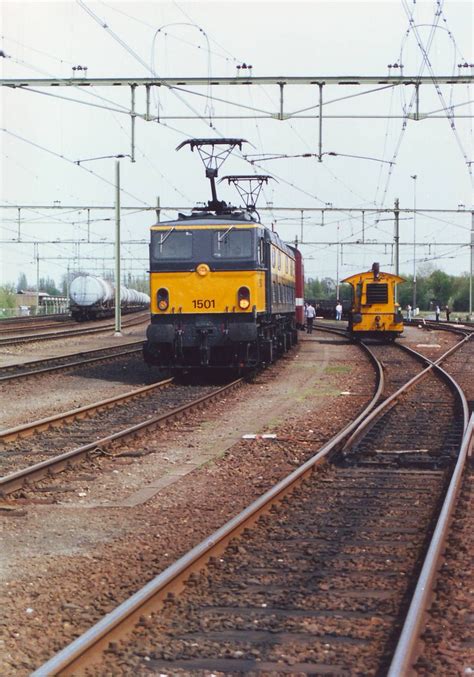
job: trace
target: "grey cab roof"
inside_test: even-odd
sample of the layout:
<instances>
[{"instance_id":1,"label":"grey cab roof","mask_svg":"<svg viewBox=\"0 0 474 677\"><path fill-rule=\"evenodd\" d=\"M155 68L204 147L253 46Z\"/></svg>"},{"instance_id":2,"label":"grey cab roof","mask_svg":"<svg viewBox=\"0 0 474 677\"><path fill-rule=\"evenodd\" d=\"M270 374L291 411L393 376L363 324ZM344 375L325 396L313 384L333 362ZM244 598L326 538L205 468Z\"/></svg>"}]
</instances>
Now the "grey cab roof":
<instances>
[{"instance_id":1,"label":"grey cab roof","mask_svg":"<svg viewBox=\"0 0 474 677\"><path fill-rule=\"evenodd\" d=\"M161 221L153 224L152 228L156 227L169 226L168 227L189 225L198 226L204 226L214 222L224 226L246 226L253 225L268 232L270 237L271 242L283 250L287 250L287 253L291 255L292 246L284 243L276 232L272 230L265 225L254 220L250 220L231 218L224 216L217 216L211 215L193 217L189 216L169 221Z\"/></svg>"}]
</instances>

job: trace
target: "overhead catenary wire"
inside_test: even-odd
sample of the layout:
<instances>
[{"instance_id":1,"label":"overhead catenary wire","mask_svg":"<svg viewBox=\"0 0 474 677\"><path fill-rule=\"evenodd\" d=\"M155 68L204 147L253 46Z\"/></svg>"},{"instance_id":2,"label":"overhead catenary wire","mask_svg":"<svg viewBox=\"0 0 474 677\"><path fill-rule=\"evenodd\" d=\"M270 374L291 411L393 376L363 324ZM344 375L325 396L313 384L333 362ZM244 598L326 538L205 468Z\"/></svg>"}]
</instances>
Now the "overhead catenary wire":
<instances>
[{"instance_id":1,"label":"overhead catenary wire","mask_svg":"<svg viewBox=\"0 0 474 677\"><path fill-rule=\"evenodd\" d=\"M95 172L89 168L82 165L83 164L78 165L77 162L61 154L51 150L12 131L2 127L0 130L1 131L28 144L52 155L58 158L76 166L109 185L115 187L115 183ZM150 206L146 201L134 195L121 187L121 192L137 200L137 201Z\"/></svg>"},{"instance_id":2,"label":"overhead catenary wire","mask_svg":"<svg viewBox=\"0 0 474 677\"><path fill-rule=\"evenodd\" d=\"M435 88L447 118L467 167L472 184L474 179L472 170L472 166L469 160L456 128L453 114L446 102L443 94L435 76L428 52L424 45L417 27L412 18L412 26L416 39L418 45L422 54L424 63L425 63L432 77ZM402 3L406 12L409 15L407 0L402 0ZM441 9L443 4L441 0L437 0L437 4ZM435 15L440 16L440 11Z\"/></svg>"},{"instance_id":3,"label":"overhead catenary wire","mask_svg":"<svg viewBox=\"0 0 474 677\"><path fill-rule=\"evenodd\" d=\"M395 164L405 133L410 113L416 101L417 93L416 83L418 79L423 73L425 67L425 63L423 60L418 70L418 75L415 79L415 87L409 103L408 110L404 109L404 116L401 129L392 157L392 164L390 164L387 176L383 193L379 204L384 206L386 197L392 176ZM437 24L440 18L435 16L435 20L432 26L427 45L427 51L429 52L433 41ZM414 22L413 15L415 8L415 2L411 13L408 9L408 17L409 27L406 31L409 32L410 26Z\"/></svg>"}]
</instances>

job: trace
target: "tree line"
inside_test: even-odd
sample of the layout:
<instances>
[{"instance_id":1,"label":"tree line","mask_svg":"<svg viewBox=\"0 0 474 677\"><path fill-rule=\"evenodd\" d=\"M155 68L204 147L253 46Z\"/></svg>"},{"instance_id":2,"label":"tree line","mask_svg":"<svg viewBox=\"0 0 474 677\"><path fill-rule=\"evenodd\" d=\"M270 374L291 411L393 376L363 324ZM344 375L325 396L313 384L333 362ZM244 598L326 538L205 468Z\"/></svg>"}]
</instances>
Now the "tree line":
<instances>
[{"instance_id":1,"label":"tree line","mask_svg":"<svg viewBox=\"0 0 474 677\"><path fill-rule=\"evenodd\" d=\"M457 275L450 275L440 270L425 266L417 272L416 289L416 305L422 310L429 310L438 305L442 307L449 306L452 310L462 312L468 311L469 303L469 289L470 277L468 273ZM309 279L305 285L305 298L321 300L336 300L336 293L337 285L334 279L326 277L321 279ZM413 304L413 275L404 276L405 281L398 286L398 300L402 308ZM346 284L339 284L339 298L342 300L351 298L351 287Z\"/></svg>"}]
</instances>

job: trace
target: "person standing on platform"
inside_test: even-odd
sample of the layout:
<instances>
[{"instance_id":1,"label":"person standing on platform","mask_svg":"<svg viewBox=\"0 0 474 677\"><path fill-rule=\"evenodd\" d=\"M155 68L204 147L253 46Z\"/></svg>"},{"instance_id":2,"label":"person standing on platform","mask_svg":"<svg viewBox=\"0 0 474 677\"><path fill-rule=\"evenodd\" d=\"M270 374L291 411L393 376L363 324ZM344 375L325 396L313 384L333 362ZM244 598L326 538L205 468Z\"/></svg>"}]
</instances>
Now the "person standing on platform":
<instances>
[{"instance_id":1,"label":"person standing on platform","mask_svg":"<svg viewBox=\"0 0 474 677\"><path fill-rule=\"evenodd\" d=\"M439 305L436 305L435 312L436 321L439 322L440 316L440 309Z\"/></svg>"},{"instance_id":2,"label":"person standing on platform","mask_svg":"<svg viewBox=\"0 0 474 677\"><path fill-rule=\"evenodd\" d=\"M316 314L315 308L313 307L311 303L307 303L305 309L305 313L307 328L307 333L310 334L312 333L313 325L314 318Z\"/></svg>"},{"instance_id":3,"label":"person standing on platform","mask_svg":"<svg viewBox=\"0 0 474 677\"><path fill-rule=\"evenodd\" d=\"M342 312L343 308L341 303L340 300L338 300L335 308L336 314L336 320L338 320L338 321L342 319Z\"/></svg>"},{"instance_id":4,"label":"person standing on platform","mask_svg":"<svg viewBox=\"0 0 474 677\"><path fill-rule=\"evenodd\" d=\"M451 313L450 309L448 305L446 305L445 308L446 317L446 321L449 322L450 320L450 313Z\"/></svg>"}]
</instances>

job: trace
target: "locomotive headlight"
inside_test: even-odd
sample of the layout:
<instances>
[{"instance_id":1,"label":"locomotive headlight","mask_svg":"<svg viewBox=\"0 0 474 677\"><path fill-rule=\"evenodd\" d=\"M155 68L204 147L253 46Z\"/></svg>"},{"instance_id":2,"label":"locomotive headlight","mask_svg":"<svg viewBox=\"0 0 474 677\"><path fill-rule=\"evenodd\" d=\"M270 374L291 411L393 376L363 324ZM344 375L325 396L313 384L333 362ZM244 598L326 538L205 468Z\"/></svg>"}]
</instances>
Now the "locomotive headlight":
<instances>
[{"instance_id":1,"label":"locomotive headlight","mask_svg":"<svg viewBox=\"0 0 474 677\"><path fill-rule=\"evenodd\" d=\"M169 293L167 289L165 288L159 288L157 294L157 305L159 310L162 311L166 311L169 305Z\"/></svg>"},{"instance_id":2,"label":"locomotive headlight","mask_svg":"<svg viewBox=\"0 0 474 677\"><path fill-rule=\"evenodd\" d=\"M250 306L250 291L248 287L240 287L238 291L238 304L241 310L247 310Z\"/></svg>"},{"instance_id":3,"label":"locomotive headlight","mask_svg":"<svg viewBox=\"0 0 474 677\"><path fill-rule=\"evenodd\" d=\"M201 276L206 276L210 271L210 269L208 265L204 263L200 263L196 268L196 272Z\"/></svg>"}]
</instances>

